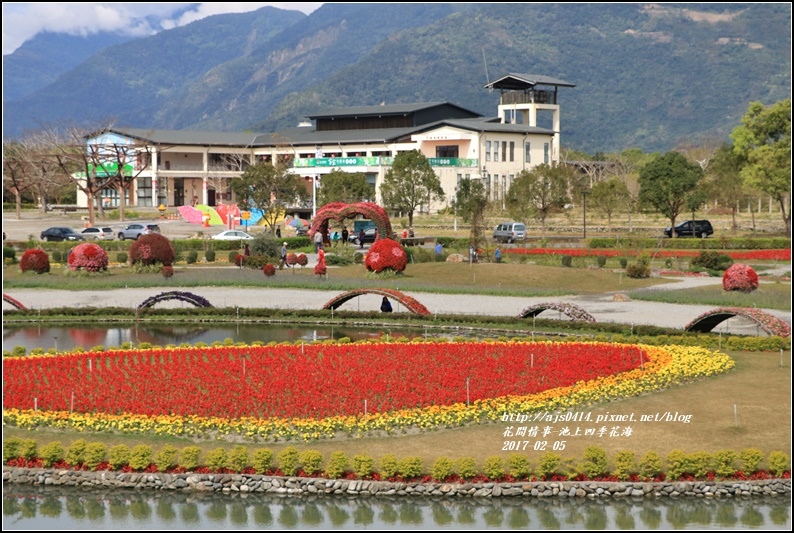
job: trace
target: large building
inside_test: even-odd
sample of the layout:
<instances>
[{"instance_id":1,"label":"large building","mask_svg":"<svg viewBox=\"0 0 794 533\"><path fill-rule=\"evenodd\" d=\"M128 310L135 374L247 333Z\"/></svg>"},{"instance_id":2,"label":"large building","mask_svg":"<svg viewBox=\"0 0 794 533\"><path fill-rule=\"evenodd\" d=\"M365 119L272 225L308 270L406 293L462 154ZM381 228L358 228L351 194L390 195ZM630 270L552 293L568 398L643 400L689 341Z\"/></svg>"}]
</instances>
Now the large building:
<instances>
[{"instance_id":1,"label":"large building","mask_svg":"<svg viewBox=\"0 0 794 533\"><path fill-rule=\"evenodd\" d=\"M307 117L307 121L294 128L267 134L158 130L114 128L90 139L89 144L96 146L128 146L135 155L128 172L135 178L125 205L146 206L216 205L236 202L229 185L247 166L260 161L288 161L292 172L305 178L308 189L322 183L322 176L336 169L364 174L373 188L373 200L380 203L379 187L395 156L402 151L418 150L427 158L440 179L446 198L445 202L422 206L421 212L433 212L446 206L455 196L457 184L463 179L482 180L490 200L502 200L517 173L541 164L556 164L559 160L560 109L558 95L559 87L575 87L570 83L544 76L510 74L485 86L490 91L499 90L500 96L497 117L486 117L448 102L367 106L334 109ZM118 190L107 189L102 192L104 205L119 205ZM538 127L538 115L548 115L548 127ZM305 204L299 207L310 211L317 206ZM86 199L83 195L77 202L86 205Z\"/></svg>"}]
</instances>

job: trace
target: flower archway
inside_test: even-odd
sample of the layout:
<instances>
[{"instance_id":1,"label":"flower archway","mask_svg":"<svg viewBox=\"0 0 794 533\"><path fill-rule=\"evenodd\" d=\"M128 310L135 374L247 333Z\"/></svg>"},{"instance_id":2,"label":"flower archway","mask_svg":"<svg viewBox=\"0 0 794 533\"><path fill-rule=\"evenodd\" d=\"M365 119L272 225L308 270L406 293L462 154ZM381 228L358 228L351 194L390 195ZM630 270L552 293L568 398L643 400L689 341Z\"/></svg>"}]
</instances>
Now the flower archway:
<instances>
[{"instance_id":1,"label":"flower archway","mask_svg":"<svg viewBox=\"0 0 794 533\"><path fill-rule=\"evenodd\" d=\"M321 231L327 243L328 241L328 225L330 220L340 221L347 219L352 219L358 215L362 215L372 220L376 227L378 239L385 238L394 238L389 218L385 210L377 204L370 202L361 202L349 204L342 202L335 202L324 205L316 214L311 227L308 233L309 237L313 239L314 235L317 231Z\"/></svg>"},{"instance_id":2,"label":"flower archway","mask_svg":"<svg viewBox=\"0 0 794 533\"><path fill-rule=\"evenodd\" d=\"M167 291L151 297L147 299L138 306L138 309L143 309L152 307L157 303L172 300L183 301L181 302L189 303L197 307L201 307L205 308L214 307L205 298L188 292L176 291Z\"/></svg>"},{"instance_id":3,"label":"flower archway","mask_svg":"<svg viewBox=\"0 0 794 533\"><path fill-rule=\"evenodd\" d=\"M754 308L723 307L714 309L701 315L688 324L685 328L687 331L700 332L710 332L718 325L731 317L738 316L748 319L756 323L765 332L770 335L785 337L791 336L791 328L786 322L764 311Z\"/></svg>"},{"instance_id":4,"label":"flower archway","mask_svg":"<svg viewBox=\"0 0 794 533\"><path fill-rule=\"evenodd\" d=\"M530 306L519 313L519 318L526 318L535 317L544 311L549 310L555 310L564 314L574 320L594 323L596 320L592 315L577 305L568 303L541 303Z\"/></svg>"},{"instance_id":5,"label":"flower archway","mask_svg":"<svg viewBox=\"0 0 794 533\"><path fill-rule=\"evenodd\" d=\"M324 305L322 309L336 309L348 301L356 297L366 294L374 294L393 298L402 304L412 313L423 315L431 315L430 311L422 304L413 298L408 296L401 292L396 290L380 288L368 288L366 289L358 289L345 292L338 295Z\"/></svg>"},{"instance_id":6,"label":"flower archway","mask_svg":"<svg viewBox=\"0 0 794 533\"><path fill-rule=\"evenodd\" d=\"M21 303L7 294L3 293L3 300L19 310L26 310L27 308Z\"/></svg>"}]
</instances>

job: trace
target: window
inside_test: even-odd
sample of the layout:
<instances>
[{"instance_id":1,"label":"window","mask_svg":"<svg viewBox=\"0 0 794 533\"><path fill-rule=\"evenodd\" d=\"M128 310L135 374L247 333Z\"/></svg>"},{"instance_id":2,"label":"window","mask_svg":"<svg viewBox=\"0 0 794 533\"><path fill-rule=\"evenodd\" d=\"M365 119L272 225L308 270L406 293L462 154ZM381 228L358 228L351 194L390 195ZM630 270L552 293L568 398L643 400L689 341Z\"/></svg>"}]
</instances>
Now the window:
<instances>
[{"instance_id":1,"label":"window","mask_svg":"<svg viewBox=\"0 0 794 533\"><path fill-rule=\"evenodd\" d=\"M525 142L525 163L531 163L531 147L529 142Z\"/></svg>"},{"instance_id":2,"label":"window","mask_svg":"<svg viewBox=\"0 0 794 533\"><path fill-rule=\"evenodd\" d=\"M486 163L491 161L491 141L486 141L485 156Z\"/></svg>"},{"instance_id":3,"label":"window","mask_svg":"<svg viewBox=\"0 0 794 533\"><path fill-rule=\"evenodd\" d=\"M544 143L544 163L549 164L549 143Z\"/></svg>"},{"instance_id":4,"label":"window","mask_svg":"<svg viewBox=\"0 0 794 533\"><path fill-rule=\"evenodd\" d=\"M436 158L458 158L458 145L450 145L448 146L436 146Z\"/></svg>"},{"instance_id":5,"label":"window","mask_svg":"<svg viewBox=\"0 0 794 533\"><path fill-rule=\"evenodd\" d=\"M509 159L510 163L515 161L515 142L511 140L509 144L510 148L510 152Z\"/></svg>"},{"instance_id":6,"label":"window","mask_svg":"<svg viewBox=\"0 0 794 533\"><path fill-rule=\"evenodd\" d=\"M137 190L137 205L141 207L152 207L152 177L139 177L137 180L138 189Z\"/></svg>"},{"instance_id":7,"label":"window","mask_svg":"<svg viewBox=\"0 0 794 533\"><path fill-rule=\"evenodd\" d=\"M507 143L506 141L502 141L502 161L505 162L507 157Z\"/></svg>"},{"instance_id":8,"label":"window","mask_svg":"<svg viewBox=\"0 0 794 533\"><path fill-rule=\"evenodd\" d=\"M500 161L499 160L499 143L500 142L496 141L493 144L494 149L493 150L493 160L496 162Z\"/></svg>"}]
</instances>

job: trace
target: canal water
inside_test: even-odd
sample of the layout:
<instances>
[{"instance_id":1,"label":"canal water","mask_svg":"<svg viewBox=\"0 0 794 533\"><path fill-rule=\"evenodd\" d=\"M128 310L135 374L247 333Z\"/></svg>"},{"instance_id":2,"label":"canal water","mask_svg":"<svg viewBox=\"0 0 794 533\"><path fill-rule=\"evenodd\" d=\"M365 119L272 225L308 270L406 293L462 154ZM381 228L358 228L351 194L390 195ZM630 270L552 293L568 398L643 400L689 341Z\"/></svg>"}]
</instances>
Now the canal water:
<instances>
[{"instance_id":1,"label":"canal water","mask_svg":"<svg viewBox=\"0 0 794 533\"><path fill-rule=\"evenodd\" d=\"M595 500L556 499L548 500L512 498L479 499L407 497L403 498L314 496L281 496L262 494L224 494L143 492L130 489L100 490L65 487L8 485L3 488L3 530L42 529L54 530L151 529L287 529L379 530L434 529L440 530L471 529L594 529L601 530L738 529L791 530L791 502L789 498L705 499L700 498Z\"/></svg>"}]
</instances>

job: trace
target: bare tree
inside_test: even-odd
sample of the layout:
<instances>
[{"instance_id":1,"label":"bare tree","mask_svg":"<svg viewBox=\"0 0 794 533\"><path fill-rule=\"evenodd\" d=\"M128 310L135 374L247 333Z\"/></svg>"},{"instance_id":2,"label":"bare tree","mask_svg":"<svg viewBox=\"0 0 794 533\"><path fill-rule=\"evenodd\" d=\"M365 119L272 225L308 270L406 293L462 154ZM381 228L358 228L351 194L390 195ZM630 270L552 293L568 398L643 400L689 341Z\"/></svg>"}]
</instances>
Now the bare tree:
<instances>
[{"instance_id":1,"label":"bare tree","mask_svg":"<svg viewBox=\"0 0 794 533\"><path fill-rule=\"evenodd\" d=\"M92 154L98 159L92 163L108 178L104 187L113 187L119 192L119 214L121 222L125 220L126 197L136 180L148 168L148 161L151 161L151 147L144 142L134 142L130 143L106 143L102 145L101 153ZM136 165L136 161L142 163Z\"/></svg>"},{"instance_id":2,"label":"bare tree","mask_svg":"<svg viewBox=\"0 0 794 533\"><path fill-rule=\"evenodd\" d=\"M16 215L17 219L21 219L21 209L22 195L30 190L34 184L32 177L32 172L30 166L30 148L27 142L20 141L3 142L3 188L13 194L15 198L16 210Z\"/></svg>"}]
</instances>

